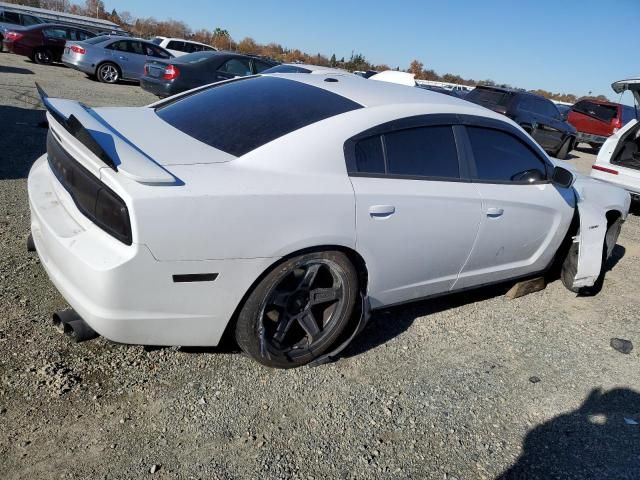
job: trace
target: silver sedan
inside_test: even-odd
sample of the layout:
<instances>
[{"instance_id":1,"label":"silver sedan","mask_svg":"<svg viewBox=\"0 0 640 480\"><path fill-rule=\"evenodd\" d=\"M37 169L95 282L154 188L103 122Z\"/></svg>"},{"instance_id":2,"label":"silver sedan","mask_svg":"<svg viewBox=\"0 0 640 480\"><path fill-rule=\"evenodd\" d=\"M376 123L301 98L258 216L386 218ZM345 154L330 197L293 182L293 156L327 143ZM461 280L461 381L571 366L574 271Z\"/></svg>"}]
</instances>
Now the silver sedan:
<instances>
[{"instance_id":1,"label":"silver sedan","mask_svg":"<svg viewBox=\"0 0 640 480\"><path fill-rule=\"evenodd\" d=\"M67 42L62 59L63 64L93 76L105 83L115 83L122 79L138 81L143 74L145 63L153 59L166 59L174 57L168 51L146 40L135 38L115 36L100 36L80 42Z\"/></svg>"}]
</instances>

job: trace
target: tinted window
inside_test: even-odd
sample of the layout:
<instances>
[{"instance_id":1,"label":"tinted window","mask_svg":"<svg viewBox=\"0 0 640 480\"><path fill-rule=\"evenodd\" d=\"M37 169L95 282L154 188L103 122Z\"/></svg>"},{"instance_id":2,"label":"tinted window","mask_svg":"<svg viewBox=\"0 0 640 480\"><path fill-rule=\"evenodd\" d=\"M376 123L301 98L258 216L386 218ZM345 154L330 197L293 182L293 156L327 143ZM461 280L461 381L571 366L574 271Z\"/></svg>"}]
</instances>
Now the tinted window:
<instances>
[{"instance_id":1,"label":"tinted window","mask_svg":"<svg viewBox=\"0 0 640 480\"><path fill-rule=\"evenodd\" d=\"M311 70L302 67L291 65L278 65L262 72L266 74L275 73L311 73Z\"/></svg>"},{"instance_id":2,"label":"tinted window","mask_svg":"<svg viewBox=\"0 0 640 480\"><path fill-rule=\"evenodd\" d=\"M14 12L11 12L5 11L3 15L3 21L7 23L15 24L19 25L21 22L20 23L20 18L18 14Z\"/></svg>"},{"instance_id":3,"label":"tinted window","mask_svg":"<svg viewBox=\"0 0 640 480\"><path fill-rule=\"evenodd\" d=\"M507 133L497 130L478 127L467 127L477 171L477 179L491 181L530 183L534 181L541 181L547 178L545 164L530 148L517 138Z\"/></svg>"},{"instance_id":4,"label":"tinted window","mask_svg":"<svg viewBox=\"0 0 640 480\"><path fill-rule=\"evenodd\" d=\"M156 112L162 119L183 132L211 146L236 156L240 156L286 134L321 120L353 110L362 106L346 98L319 88L282 78L268 77L252 77L216 85L167 103L157 108Z\"/></svg>"},{"instance_id":5,"label":"tinted window","mask_svg":"<svg viewBox=\"0 0 640 480\"><path fill-rule=\"evenodd\" d=\"M86 31L73 29L69 29L69 34L68 39L75 41L83 41L94 37L94 34L91 33Z\"/></svg>"},{"instance_id":6,"label":"tinted window","mask_svg":"<svg viewBox=\"0 0 640 480\"><path fill-rule=\"evenodd\" d=\"M476 88L466 95L465 99L469 101L483 105L498 106L507 106L513 94L510 92L481 88Z\"/></svg>"},{"instance_id":7,"label":"tinted window","mask_svg":"<svg viewBox=\"0 0 640 480\"><path fill-rule=\"evenodd\" d=\"M575 104L573 108L574 111L585 114L606 122L611 122L611 120L617 117L617 106L613 105L604 105L592 102L587 100L583 100Z\"/></svg>"},{"instance_id":8,"label":"tinted window","mask_svg":"<svg viewBox=\"0 0 640 480\"><path fill-rule=\"evenodd\" d=\"M388 173L393 174L432 177L459 178L459 169L457 153L453 131L450 126L435 126L415 128L388 133L384 135L384 140L386 149Z\"/></svg>"},{"instance_id":9,"label":"tinted window","mask_svg":"<svg viewBox=\"0 0 640 480\"><path fill-rule=\"evenodd\" d=\"M218 70L235 76L244 76L251 75L252 73L250 65L248 59L242 59L232 58L224 63Z\"/></svg>"},{"instance_id":10,"label":"tinted window","mask_svg":"<svg viewBox=\"0 0 640 480\"><path fill-rule=\"evenodd\" d=\"M187 48L184 42L179 42L176 40L172 40L167 44L167 48L170 50L176 50L180 52L186 52Z\"/></svg>"},{"instance_id":11,"label":"tinted window","mask_svg":"<svg viewBox=\"0 0 640 480\"><path fill-rule=\"evenodd\" d=\"M162 43L163 39L163 38L156 37L152 39L151 42L156 45L160 45Z\"/></svg>"},{"instance_id":12,"label":"tinted window","mask_svg":"<svg viewBox=\"0 0 640 480\"><path fill-rule=\"evenodd\" d=\"M144 46L145 55L153 57L166 59L170 58L170 54L161 48L149 43L145 43Z\"/></svg>"},{"instance_id":13,"label":"tinted window","mask_svg":"<svg viewBox=\"0 0 640 480\"><path fill-rule=\"evenodd\" d=\"M260 61L254 60L254 64L257 73L261 73L271 68L273 66L271 65Z\"/></svg>"},{"instance_id":14,"label":"tinted window","mask_svg":"<svg viewBox=\"0 0 640 480\"><path fill-rule=\"evenodd\" d=\"M384 159L382 145L382 140L380 136L376 136L360 140L355 146L356 168L358 172L365 173L377 173L381 174L385 173Z\"/></svg>"},{"instance_id":15,"label":"tinted window","mask_svg":"<svg viewBox=\"0 0 640 480\"><path fill-rule=\"evenodd\" d=\"M67 31L63 28L47 28L43 30L43 32L46 38L62 39L66 40L68 35Z\"/></svg>"},{"instance_id":16,"label":"tinted window","mask_svg":"<svg viewBox=\"0 0 640 480\"><path fill-rule=\"evenodd\" d=\"M27 26L28 26L39 24L43 22L38 18L34 16L23 14L21 15L22 19L22 25Z\"/></svg>"}]
</instances>

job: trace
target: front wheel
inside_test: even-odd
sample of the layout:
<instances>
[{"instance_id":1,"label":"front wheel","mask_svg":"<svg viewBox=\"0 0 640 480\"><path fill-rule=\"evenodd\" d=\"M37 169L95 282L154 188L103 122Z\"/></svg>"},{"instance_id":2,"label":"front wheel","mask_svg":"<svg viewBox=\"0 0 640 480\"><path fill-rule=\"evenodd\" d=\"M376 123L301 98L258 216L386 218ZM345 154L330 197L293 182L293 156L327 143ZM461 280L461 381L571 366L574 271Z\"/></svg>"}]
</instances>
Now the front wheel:
<instances>
[{"instance_id":1,"label":"front wheel","mask_svg":"<svg viewBox=\"0 0 640 480\"><path fill-rule=\"evenodd\" d=\"M242 350L257 361L269 367L290 368L304 365L319 357L331 347L349 323L358 293L358 275L353 265L343 253L335 251L306 253L290 259L278 265L265 276L249 295L239 314L235 331L236 341Z\"/></svg>"},{"instance_id":2,"label":"front wheel","mask_svg":"<svg viewBox=\"0 0 640 480\"><path fill-rule=\"evenodd\" d=\"M115 64L111 63L103 63L97 68L96 75L98 80L104 83L114 84L119 80L120 76L120 72L118 68Z\"/></svg>"}]
</instances>

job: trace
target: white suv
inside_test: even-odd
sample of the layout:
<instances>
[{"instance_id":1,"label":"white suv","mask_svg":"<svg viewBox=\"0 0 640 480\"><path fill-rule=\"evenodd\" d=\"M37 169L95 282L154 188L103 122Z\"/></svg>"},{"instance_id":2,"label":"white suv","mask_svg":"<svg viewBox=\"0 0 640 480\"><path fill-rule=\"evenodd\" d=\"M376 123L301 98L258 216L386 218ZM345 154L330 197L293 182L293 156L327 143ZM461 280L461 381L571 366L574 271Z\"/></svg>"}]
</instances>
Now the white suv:
<instances>
[{"instance_id":1,"label":"white suv","mask_svg":"<svg viewBox=\"0 0 640 480\"><path fill-rule=\"evenodd\" d=\"M217 50L215 47L197 42L178 38L172 38L157 36L152 39L151 42L167 50L176 57L199 51L213 51Z\"/></svg>"}]
</instances>

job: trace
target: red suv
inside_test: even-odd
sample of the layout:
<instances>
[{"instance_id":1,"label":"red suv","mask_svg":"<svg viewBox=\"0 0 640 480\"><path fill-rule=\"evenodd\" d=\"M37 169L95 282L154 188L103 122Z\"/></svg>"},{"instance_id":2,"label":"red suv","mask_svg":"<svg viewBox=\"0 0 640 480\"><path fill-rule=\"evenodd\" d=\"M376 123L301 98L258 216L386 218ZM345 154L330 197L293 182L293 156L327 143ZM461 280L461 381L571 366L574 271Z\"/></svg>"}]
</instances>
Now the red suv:
<instances>
[{"instance_id":1,"label":"red suv","mask_svg":"<svg viewBox=\"0 0 640 480\"><path fill-rule=\"evenodd\" d=\"M607 139L610 136L619 130L625 124L636 117L635 108L621 104L602 101L585 99L579 101L572 106L567 116L567 121L576 128L577 132L576 145L581 142L587 143L593 148L598 149Z\"/></svg>"},{"instance_id":2,"label":"red suv","mask_svg":"<svg viewBox=\"0 0 640 480\"><path fill-rule=\"evenodd\" d=\"M29 57L32 61L42 64L48 64L55 61L59 62L62 56L66 41L82 41L96 36L91 32L79 28L64 25L48 24L41 24L25 28L6 32L3 39L4 48L10 52Z\"/></svg>"}]
</instances>

